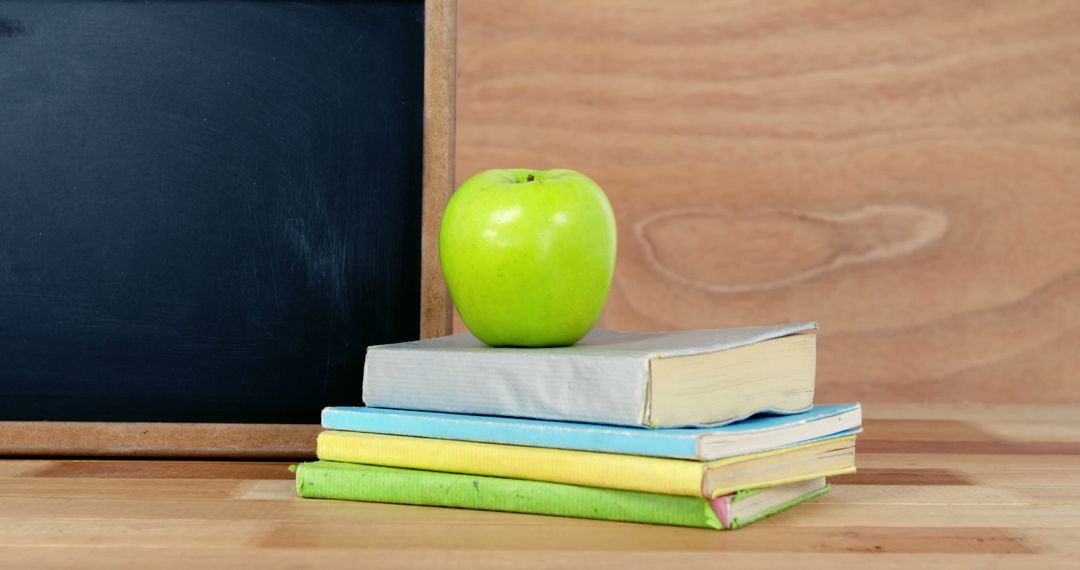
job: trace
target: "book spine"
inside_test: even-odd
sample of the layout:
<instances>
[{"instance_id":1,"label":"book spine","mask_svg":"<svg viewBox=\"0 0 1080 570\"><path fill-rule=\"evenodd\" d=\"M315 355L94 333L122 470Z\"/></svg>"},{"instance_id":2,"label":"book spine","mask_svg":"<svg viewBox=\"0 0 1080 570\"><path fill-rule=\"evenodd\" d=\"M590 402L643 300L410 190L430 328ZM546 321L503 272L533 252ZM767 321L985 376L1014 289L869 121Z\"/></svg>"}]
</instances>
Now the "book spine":
<instances>
[{"instance_id":1,"label":"book spine","mask_svg":"<svg viewBox=\"0 0 1080 570\"><path fill-rule=\"evenodd\" d=\"M649 430L635 429L630 434L626 428L582 427L566 428L559 424L547 425L536 423L514 423L461 416L451 419L419 415L375 414L347 410L325 409L322 415L322 424L325 429L444 439L506 444L683 459L699 459L698 437L693 435L674 437Z\"/></svg>"},{"instance_id":2,"label":"book spine","mask_svg":"<svg viewBox=\"0 0 1080 570\"><path fill-rule=\"evenodd\" d=\"M303 464L297 470L297 492L300 497L463 508L621 521L721 529L720 524L708 502L701 498L635 492L523 480L507 479L320 461Z\"/></svg>"},{"instance_id":3,"label":"book spine","mask_svg":"<svg viewBox=\"0 0 1080 570\"><path fill-rule=\"evenodd\" d=\"M643 358L566 355L559 358L538 359L515 352L463 352L375 346L367 350L363 386L363 400L367 406L468 414L506 416L633 426L645 425L645 400L649 376L649 361Z\"/></svg>"},{"instance_id":4,"label":"book spine","mask_svg":"<svg viewBox=\"0 0 1080 570\"><path fill-rule=\"evenodd\" d=\"M317 452L319 459L335 461L498 477L535 480L589 486L691 496L702 496L703 463L693 461L535 447L409 437L356 432L326 431L318 435Z\"/></svg>"}]
</instances>

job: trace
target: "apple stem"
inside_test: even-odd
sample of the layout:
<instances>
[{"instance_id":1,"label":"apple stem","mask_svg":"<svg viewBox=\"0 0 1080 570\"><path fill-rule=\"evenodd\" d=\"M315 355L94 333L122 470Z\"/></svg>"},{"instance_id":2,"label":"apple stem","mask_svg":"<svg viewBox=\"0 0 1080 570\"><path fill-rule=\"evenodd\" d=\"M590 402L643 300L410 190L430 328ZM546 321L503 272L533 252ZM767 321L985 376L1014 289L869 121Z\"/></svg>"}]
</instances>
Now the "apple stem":
<instances>
[{"instance_id":1,"label":"apple stem","mask_svg":"<svg viewBox=\"0 0 1080 570\"><path fill-rule=\"evenodd\" d=\"M530 174L527 175L526 182L530 182L534 181L535 177L534 175L530 173Z\"/></svg>"}]
</instances>

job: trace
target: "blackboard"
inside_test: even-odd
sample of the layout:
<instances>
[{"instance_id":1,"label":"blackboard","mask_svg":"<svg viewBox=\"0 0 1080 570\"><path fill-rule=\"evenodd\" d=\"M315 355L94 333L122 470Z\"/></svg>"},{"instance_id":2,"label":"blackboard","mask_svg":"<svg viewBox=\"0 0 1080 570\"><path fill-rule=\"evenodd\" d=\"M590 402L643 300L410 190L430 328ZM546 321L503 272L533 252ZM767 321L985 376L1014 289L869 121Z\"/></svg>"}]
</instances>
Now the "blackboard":
<instances>
[{"instance_id":1,"label":"blackboard","mask_svg":"<svg viewBox=\"0 0 1080 570\"><path fill-rule=\"evenodd\" d=\"M421 324L422 254L422 235L430 231L424 195L432 181L446 180L424 162L453 150L433 147L425 122L425 49L425 3L421 1L333 1L311 2L175 0L127 1L0 0L0 421L312 423L325 405L360 404L363 352L368 345L419 338Z\"/></svg>"}]
</instances>

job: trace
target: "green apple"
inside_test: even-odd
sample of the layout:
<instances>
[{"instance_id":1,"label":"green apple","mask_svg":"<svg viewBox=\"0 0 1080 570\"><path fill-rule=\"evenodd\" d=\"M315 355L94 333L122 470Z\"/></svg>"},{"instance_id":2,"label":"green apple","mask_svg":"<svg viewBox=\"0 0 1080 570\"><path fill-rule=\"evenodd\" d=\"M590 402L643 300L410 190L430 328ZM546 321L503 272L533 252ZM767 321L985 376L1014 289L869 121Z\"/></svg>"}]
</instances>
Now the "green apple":
<instances>
[{"instance_id":1,"label":"green apple","mask_svg":"<svg viewBox=\"0 0 1080 570\"><path fill-rule=\"evenodd\" d=\"M477 338L491 346L545 347L571 345L585 336L598 320L608 294L616 257L616 227L611 205L600 187L585 175L572 170L501 169L482 172L467 180L451 197L442 218L439 239L440 262L454 302L466 326Z\"/></svg>"}]
</instances>

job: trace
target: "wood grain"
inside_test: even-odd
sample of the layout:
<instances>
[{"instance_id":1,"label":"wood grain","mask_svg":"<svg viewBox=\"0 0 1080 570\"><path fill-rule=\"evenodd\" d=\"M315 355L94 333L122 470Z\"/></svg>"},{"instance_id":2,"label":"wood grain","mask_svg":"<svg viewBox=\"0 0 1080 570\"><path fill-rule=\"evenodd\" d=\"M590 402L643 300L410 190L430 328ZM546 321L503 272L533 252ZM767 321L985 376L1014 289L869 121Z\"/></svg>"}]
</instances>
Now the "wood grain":
<instances>
[{"instance_id":1,"label":"wood grain","mask_svg":"<svg viewBox=\"0 0 1080 570\"><path fill-rule=\"evenodd\" d=\"M297 499L285 462L136 460L0 460L0 567L71 568L237 568L322 568L334 564L403 568L668 568L724 566L822 568L1073 568L1080 551L1080 486L1076 481L1080 456L1075 450L1059 455L1017 454L979 447L986 443L1034 444L1043 439L1080 444L1072 425L1079 408L989 407L969 406L957 410L959 418L941 428L938 411L917 406L869 407L865 441L932 440L954 451L943 453L859 451L860 474L832 479L835 488L828 495L740 530L728 532L438 508ZM992 435L1001 422L1012 422L1039 437Z\"/></svg>"},{"instance_id":2,"label":"wood grain","mask_svg":"<svg viewBox=\"0 0 1080 570\"><path fill-rule=\"evenodd\" d=\"M1069 0L1027 2L803 0L776 2L605 0L524 0L510 7L496 0L468 0L461 5L457 181L478 171L502 166L573 167L593 176L608 193L616 210L620 239L616 278L601 324L614 329L653 330L716 327L808 320L821 321L819 400L1080 403L1080 350L1080 126L1080 4Z\"/></svg>"},{"instance_id":3,"label":"wood grain","mask_svg":"<svg viewBox=\"0 0 1080 570\"><path fill-rule=\"evenodd\" d=\"M425 4L425 55L424 86L423 199L421 249L421 263L420 338L444 336L452 331L452 303L441 272L438 255L438 233L441 214L454 187L457 0L428 0Z\"/></svg>"},{"instance_id":4,"label":"wood grain","mask_svg":"<svg viewBox=\"0 0 1080 570\"><path fill-rule=\"evenodd\" d=\"M13 421L0 423L0 456L136 456L246 458L308 458L314 456L315 439L321 428L318 424L256 424L117 422L78 422Z\"/></svg>"}]
</instances>

